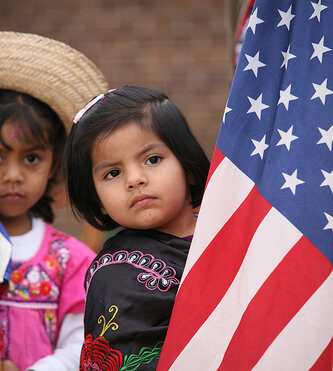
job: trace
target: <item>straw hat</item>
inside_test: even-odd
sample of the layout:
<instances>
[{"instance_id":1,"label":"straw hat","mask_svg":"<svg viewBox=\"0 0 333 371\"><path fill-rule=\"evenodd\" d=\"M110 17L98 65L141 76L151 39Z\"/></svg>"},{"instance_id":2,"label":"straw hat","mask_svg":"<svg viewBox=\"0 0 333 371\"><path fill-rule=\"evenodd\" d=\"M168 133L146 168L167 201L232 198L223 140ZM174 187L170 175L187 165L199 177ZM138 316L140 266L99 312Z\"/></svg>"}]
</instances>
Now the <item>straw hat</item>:
<instances>
[{"instance_id":1,"label":"straw hat","mask_svg":"<svg viewBox=\"0 0 333 371\"><path fill-rule=\"evenodd\" d=\"M83 54L61 42L37 35L24 33L10 32L0 32L0 87L30 94L49 105L61 118L68 129L71 125L73 118L79 109L86 105L95 96L108 90L108 85L101 71Z\"/></svg>"}]
</instances>

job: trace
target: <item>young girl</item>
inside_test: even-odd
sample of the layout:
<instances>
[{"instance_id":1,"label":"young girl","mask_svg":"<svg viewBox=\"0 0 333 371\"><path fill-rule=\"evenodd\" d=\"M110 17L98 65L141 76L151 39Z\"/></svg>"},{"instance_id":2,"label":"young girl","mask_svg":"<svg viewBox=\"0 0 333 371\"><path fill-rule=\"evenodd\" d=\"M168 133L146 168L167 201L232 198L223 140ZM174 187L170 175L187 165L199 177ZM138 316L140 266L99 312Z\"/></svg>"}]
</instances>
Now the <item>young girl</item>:
<instances>
[{"instance_id":1,"label":"young girl","mask_svg":"<svg viewBox=\"0 0 333 371\"><path fill-rule=\"evenodd\" d=\"M181 278L196 220L192 209L200 204L209 167L209 161L192 134L184 117L176 105L164 94L156 90L134 86L125 86L97 97L78 113L74 120L65 151L64 166L70 200L75 212L84 216L91 225L102 230L109 230L120 226L124 229L107 241L86 274L85 342L81 354L80 370L155 370L168 326L177 289Z\"/></svg>"},{"instance_id":2,"label":"young girl","mask_svg":"<svg viewBox=\"0 0 333 371\"><path fill-rule=\"evenodd\" d=\"M7 231L13 244L12 273L8 291L0 297L0 337L1 359L11 361L3 361L4 368L24 370L28 367L34 370L75 370L83 340L83 319L84 293L83 289L84 271L94 257L93 252L84 244L52 227L53 215L49 193L52 183L58 179L62 153L66 137L65 127L56 114L45 104L29 95L10 90L0 89L0 219Z\"/></svg>"},{"instance_id":3,"label":"young girl","mask_svg":"<svg viewBox=\"0 0 333 371\"><path fill-rule=\"evenodd\" d=\"M83 341L84 275L95 255L88 247L74 238L55 229L51 224L53 220L52 199L60 183L60 166L66 135L65 126L70 126L77 110L108 85L103 75L94 64L82 54L65 44L39 35L0 31L1 60L0 77L0 219L9 234L13 246L11 278L7 292L0 294L0 370L5 371L11 370L60 371L77 370Z\"/></svg>"}]
</instances>

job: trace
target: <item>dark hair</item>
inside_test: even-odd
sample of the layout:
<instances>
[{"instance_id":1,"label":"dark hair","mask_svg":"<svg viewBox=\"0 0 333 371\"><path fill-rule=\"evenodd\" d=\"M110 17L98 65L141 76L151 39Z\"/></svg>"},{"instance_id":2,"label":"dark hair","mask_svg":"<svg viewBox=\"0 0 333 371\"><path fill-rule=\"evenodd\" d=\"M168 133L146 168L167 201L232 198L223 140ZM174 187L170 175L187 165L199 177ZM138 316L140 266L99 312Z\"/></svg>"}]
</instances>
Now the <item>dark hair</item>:
<instances>
[{"instance_id":1,"label":"dark hair","mask_svg":"<svg viewBox=\"0 0 333 371\"><path fill-rule=\"evenodd\" d=\"M157 90L138 86L131 86L127 85L108 93L91 107L71 129L65 150L63 168L67 186L68 195L74 214L83 217L93 226L102 230L114 229L120 225L102 212L102 205L95 189L92 172L91 152L96 140L105 137L127 123L133 121L143 128L148 129L159 137L169 148L178 159L183 167L187 176L194 183L190 187L193 207L200 205L209 168L209 161L204 152L190 130L187 121L177 106L163 93Z\"/></svg>"},{"instance_id":2,"label":"dark hair","mask_svg":"<svg viewBox=\"0 0 333 371\"><path fill-rule=\"evenodd\" d=\"M67 136L65 126L56 113L45 103L27 94L5 89L0 89L0 140L6 148L11 149L4 141L1 135L1 130L6 121L10 120L16 123L22 131L24 136L34 143L38 143L43 148L52 148L53 156L53 161L52 166L53 172L53 176L49 179L46 190L41 198L30 210L33 215L38 216L48 222L53 222L54 214L51 205L52 199L49 194L51 185L59 182L61 174L61 160Z\"/></svg>"}]
</instances>

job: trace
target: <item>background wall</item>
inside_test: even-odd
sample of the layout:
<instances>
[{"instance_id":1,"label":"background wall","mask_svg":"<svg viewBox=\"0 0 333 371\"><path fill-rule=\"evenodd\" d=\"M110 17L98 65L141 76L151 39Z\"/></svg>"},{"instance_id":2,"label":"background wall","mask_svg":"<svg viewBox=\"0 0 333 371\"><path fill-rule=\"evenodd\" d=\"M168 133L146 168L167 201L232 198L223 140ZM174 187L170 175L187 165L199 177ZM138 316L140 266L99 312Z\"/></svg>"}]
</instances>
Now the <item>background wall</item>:
<instances>
[{"instance_id":1,"label":"background wall","mask_svg":"<svg viewBox=\"0 0 333 371\"><path fill-rule=\"evenodd\" d=\"M230 17L232 5L222 0L167 0L104 0L90 1L60 0L56 1L44 0L0 0L0 29L14 31L35 33L64 42L82 52L98 66L105 75L111 87L118 87L124 84L137 84L156 88L165 91L177 104L187 117L196 136L210 158L214 147L227 98L231 77ZM82 226L74 220L67 209L57 211L56 225L60 228L82 238Z\"/></svg>"}]
</instances>

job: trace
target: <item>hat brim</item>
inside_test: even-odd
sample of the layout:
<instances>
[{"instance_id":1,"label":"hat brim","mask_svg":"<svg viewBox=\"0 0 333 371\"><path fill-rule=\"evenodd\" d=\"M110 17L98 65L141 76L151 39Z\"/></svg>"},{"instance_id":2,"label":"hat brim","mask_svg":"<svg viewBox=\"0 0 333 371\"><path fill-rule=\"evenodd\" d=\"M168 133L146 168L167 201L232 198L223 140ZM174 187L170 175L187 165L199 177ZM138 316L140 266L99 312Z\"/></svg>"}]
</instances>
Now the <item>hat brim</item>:
<instances>
[{"instance_id":1,"label":"hat brim","mask_svg":"<svg viewBox=\"0 0 333 371\"><path fill-rule=\"evenodd\" d=\"M102 72L83 54L61 42L38 35L5 31L0 33L0 88L14 90L29 94L49 105L61 118L67 128L71 126L73 118L78 111L97 95L108 90L108 84Z\"/></svg>"}]
</instances>

